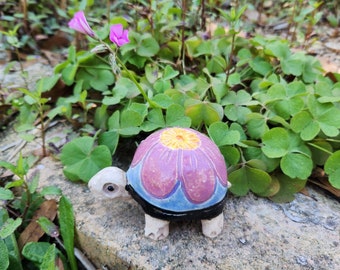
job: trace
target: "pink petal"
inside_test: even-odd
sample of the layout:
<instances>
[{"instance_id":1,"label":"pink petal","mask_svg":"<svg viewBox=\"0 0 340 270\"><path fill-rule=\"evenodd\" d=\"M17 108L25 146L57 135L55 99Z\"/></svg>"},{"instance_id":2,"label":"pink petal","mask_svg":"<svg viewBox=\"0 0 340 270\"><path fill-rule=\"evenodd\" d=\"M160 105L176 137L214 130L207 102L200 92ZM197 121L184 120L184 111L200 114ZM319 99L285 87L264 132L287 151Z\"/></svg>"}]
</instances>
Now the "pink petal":
<instances>
[{"instance_id":1,"label":"pink petal","mask_svg":"<svg viewBox=\"0 0 340 270\"><path fill-rule=\"evenodd\" d=\"M131 166L132 167L136 166L146 155L150 150L151 153L153 147L158 143L159 143L159 138L161 131L157 131L148 136L147 139L143 140L139 145L135 153L132 161Z\"/></svg>"},{"instance_id":2,"label":"pink petal","mask_svg":"<svg viewBox=\"0 0 340 270\"><path fill-rule=\"evenodd\" d=\"M223 186L227 186L227 171L225 162L224 158L219 149L206 135L201 134L201 138L202 144L201 148L198 150L202 152L206 159L210 163L214 170L219 180Z\"/></svg>"},{"instance_id":3,"label":"pink petal","mask_svg":"<svg viewBox=\"0 0 340 270\"><path fill-rule=\"evenodd\" d=\"M114 24L116 25L111 25L110 29L110 33L109 37L112 42L118 45L118 40L121 35L122 35L123 31L123 26L120 24Z\"/></svg>"},{"instance_id":4,"label":"pink petal","mask_svg":"<svg viewBox=\"0 0 340 270\"><path fill-rule=\"evenodd\" d=\"M178 182L178 175L177 161L178 151L174 151L160 144L156 144L152 149L147 155L143 161L141 172L141 180L143 185L147 192L154 196L158 198L165 198L169 196Z\"/></svg>"},{"instance_id":5,"label":"pink petal","mask_svg":"<svg viewBox=\"0 0 340 270\"><path fill-rule=\"evenodd\" d=\"M128 30L124 30L123 33L121 40L122 41L121 46L125 44L130 42L128 35Z\"/></svg>"},{"instance_id":6,"label":"pink petal","mask_svg":"<svg viewBox=\"0 0 340 270\"><path fill-rule=\"evenodd\" d=\"M89 25L87 21L83 11L79 11L75 13L73 18L69 21L68 26L73 29L81 33L86 34L93 37L94 36L94 32L93 31Z\"/></svg>"},{"instance_id":7,"label":"pink petal","mask_svg":"<svg viewBox=\"0 0 340 270\"><path fill-rule=\"evenodd\" d=\"M110 40L118 46L121 46L129 42L128 34L128 30L123 30L123 28L122 24L115 24L110 27Z\"/></svg>"},{"instance_id":8,"label":"pink petal","mask_svg":"<svg viewBox=\"0 0 340 270\"><path fill-rule=\"evenodd\" d=\"M115 36L120 37L122 36L123 32L123 28L122 24L114 24L116 25L111 25L110 29L110 33L113 33Z\"/></svg>"},{"instance_id":9,"label":"pink petal","mask_svg":"<svg viewBox=\"0 0 340 270\"><path fill-rule=\"evenodd\" d=\"M203 152L194 150L192 151L183 151L179 162L182 165L180 178L183 184L183 189L187 197L191 202L199 204L204 202L211 198L215 190L216 182L216 176L215 171L211 163L207 160L205 155Z\"/></svg>"}]
</instances>

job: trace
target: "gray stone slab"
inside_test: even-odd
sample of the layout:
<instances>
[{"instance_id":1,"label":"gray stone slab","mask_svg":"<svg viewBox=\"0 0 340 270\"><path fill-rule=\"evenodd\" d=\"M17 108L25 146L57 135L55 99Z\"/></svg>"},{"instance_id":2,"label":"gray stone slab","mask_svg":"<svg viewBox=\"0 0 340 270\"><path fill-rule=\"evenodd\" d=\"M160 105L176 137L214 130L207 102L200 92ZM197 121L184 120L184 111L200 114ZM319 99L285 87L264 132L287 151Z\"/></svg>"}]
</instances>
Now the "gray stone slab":
<instances>
[{"instance_id":1,"label":"gray stone slab","mask_svg":"<svg viewBox=\"0 0 340 270\"><path fill-rule=\"evenodd\" d=\"M78 246L99 269L163 269L228 269L304 269L337 269L340 264L340 203L319 190L309 188L310 197L297 193L294 202L283 204L276 204L264 198L258 198L251 194L244 197L229 196L224 212L225 224L222 234L212 240L202 235L200 221L176 222L170 223L170 234L167 239L156 242L144 237L144 215L140 206L132 200L114 202L97 200L89 191L85 183L72 183L64 178L61 163L51 156L44 159L31 171L40 170L40 186L56 185L60 187L65 195L72 201L75 213ZM0 133L0 159L7 160L21 143L20 138L9 126L5 133ZM61 123L47 133L48 141L53 141L59 146L65 143L66 131L70 128ZM40 148L40 139L24 145L20 150L25 156ZM122 156L121 160L132 158ZM17 156L10 161L15 162Z\"/></svg>"},{"instance_id":2,"label":"gray stone slab","mask_svg":"<svg viewBox=\"0 0 340 270\"><path fill-rule=\"evenodd\" d=\"M340 264L340 205L337 201L318 191L309 187L310 197L300 194L296 194L296 200L291 203L283 204L277 204L263 198L256 197L251 194L244 197L229 197L224 213L225 219L225 226L221 235L213 240L202 236L200 222L196 221L180 222L171 223L169 238L161 241L154 241L144 237L144 219L142 209L133 201L100 201L93 197L85 184L77 184L64 180L61 164L49 158L44 158L39 166L41 175L41 185L56 185L60 187L65 195L71 199L75 212L78 243L81 248L99 269L326 269L336 269Z\"/></svg>"}]
</instances>

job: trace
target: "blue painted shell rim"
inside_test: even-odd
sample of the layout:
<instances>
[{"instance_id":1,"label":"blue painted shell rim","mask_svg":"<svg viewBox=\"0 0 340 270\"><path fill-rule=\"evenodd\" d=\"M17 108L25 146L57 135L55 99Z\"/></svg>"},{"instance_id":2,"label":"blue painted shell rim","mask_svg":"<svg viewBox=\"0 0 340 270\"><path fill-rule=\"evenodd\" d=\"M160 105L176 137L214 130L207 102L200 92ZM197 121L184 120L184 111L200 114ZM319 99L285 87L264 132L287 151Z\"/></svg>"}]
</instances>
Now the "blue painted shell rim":
<instances>
[{"instance_id":1,"label":"blue painted shell rim","mask_svg":"<svg viewBox=\"0 0 340 270\"><path fill-rule=\"evenodd\" d=\"M216 182L215 190L212 197L203 203L197 204L190 202L186 197L181 186L181 182L179 180L171 195L166 198L156 198L147 192L143 186L140 179L140 170L141 164L134 167L130 167L127 174L128 185L131 185L136 193L144 200L149 203L161 209L176 212L184 212L197 210L201 210L212 206L221 202L226 196L228 187L222 185L216 177Z\"/></svg>"}]
</instances>

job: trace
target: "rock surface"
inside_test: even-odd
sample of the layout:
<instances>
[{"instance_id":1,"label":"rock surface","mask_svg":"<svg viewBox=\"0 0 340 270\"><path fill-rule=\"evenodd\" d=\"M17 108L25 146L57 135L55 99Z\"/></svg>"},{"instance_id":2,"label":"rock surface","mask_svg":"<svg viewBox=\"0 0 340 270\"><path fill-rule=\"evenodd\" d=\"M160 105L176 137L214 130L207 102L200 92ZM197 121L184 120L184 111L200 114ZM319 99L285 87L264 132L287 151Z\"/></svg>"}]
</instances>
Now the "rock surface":
<instances>
[{"instance_id":1,"label":"rock surface","mask_svg":"<svg viewBox=\"0 0 340 270\"><path fill-rule=\"evenodd\" d=\"M336 269L340 264L340 204L334 200L310 188L310 197L300 194L296 194L296 200L291 203L283 204L276 204L262 198L258 198L250 194L245 197L238 198L230 196L224 212L225 220L225 226L221 235L213 240L202 236L200 222L196 221L171 223L169 236L166 240L156 242L144 237L144 218L142 210L134 201L123 201L117 202L96 200L84 184L76 184L65 181L60 164L47 158L40 163L41 185L56 185L62 188L64 194L70 198L75 210L78 241L81 248L98 268L105 266L109 269L326 269Z\"/></svg>"},{"instance_id":2,"label":"rock surface","mask_svg":"<svg viewBox=\"0 0 340 270\"><path fill-rule=\"evenodd\" d=\"M156 242L144 237L144 216L141 208L132 200L114 202L97 200L89 191L85 184L68 182L63 175L61 163L51 158L45 158L32 170L40 170L40 186L56 185L60 187L65 195L72 201L75 213L78 246L99 269L212 269L336 269L340 264L340 205L337 201L318 190L308 188L310 196L297 194L295 201L285 204L277 204L263 198L256 197L251 194L244 197L235 197L230 195L224 211L225 225L221 235L213 239L206 238L202 235L200 221L176 222L170 223L170 234L167 239ZM6 159L11 151L6 146L11 142L21 141L14 134L8 134L0 133L0 159ZM54 128L53 132L48 133L49 140L63 141L65 126L59 125ZM26 145L22 150L25 155L40 146L38 142L33 142Z\"/></svg>"}]
</instances>

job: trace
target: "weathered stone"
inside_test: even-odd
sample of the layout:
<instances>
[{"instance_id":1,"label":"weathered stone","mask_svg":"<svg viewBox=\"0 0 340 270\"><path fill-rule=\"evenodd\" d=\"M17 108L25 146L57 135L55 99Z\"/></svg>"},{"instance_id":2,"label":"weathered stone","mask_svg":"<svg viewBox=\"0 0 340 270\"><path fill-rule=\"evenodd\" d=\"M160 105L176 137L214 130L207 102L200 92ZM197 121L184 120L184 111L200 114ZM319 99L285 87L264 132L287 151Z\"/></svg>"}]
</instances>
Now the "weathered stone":
<instances>
[{"instance_id":1,"label":"weathered stone","mask_svg":"<svg viewBox=\"0 0 340 270\"><path fill-rule=\"evenodd\" d=\"M296 194L296 200L287 204L279 204L273 203L266 199L256 197L251 194L240 198L230 196L224 212L225 220L225 226L221 235L214 239L207 238L202 235L199 221L173 222L170 226L170 233L167 239L160 241L153 241L144 237L144 218L142 210L134 201L97 201L89 191L85 184L72 183L64 179L61 164L45 157L40 163L41 186L56 185L60 187L65 195L70 198L74 206L78 241L80 247L98 268L104 265L109 269L288 269L323 269L335 269L340 263L339 247L340 243L340 206L336 201L309 187L310 197L300 194Z\"/></svg>"},{"instance_id":2,"label":"weathered stone","mask_svg":"<svg viewBox=\"0 0 340 270\"><path fill-rule=\"evenodd\" d=\"M308 188L310 197L298 193L294 202L283 204L276 204L264 198L258 198L251 194L244 197L229 196L224 212L225 224L222 234L212 240L202 235L200 221L174 222L170 223L170 234L166 240L154 241L144 237L144 214L140 206L132 200L112 202L96 200L84 183L72 183L64 178L61 163L50 157L42 159L33 170L40 170L40 186L56 185L62 189L64 195L70 198L74 208L78 246L98 268L105 266L110 269L271 269L335 269L340 263L339 247L340 243L340 204L319 190ZM21 144L19 137L8 128L6 133L0 133L0 159L7 159L13 148L9 147L11 143ZM64 125L58 125L47 133L48 140L64 144L66 135ZM25 156L40 147L39 140L26 144L22 151ZM121 156L121 160L130 160L132 156Z\"/></svg>"}]
</instances>

